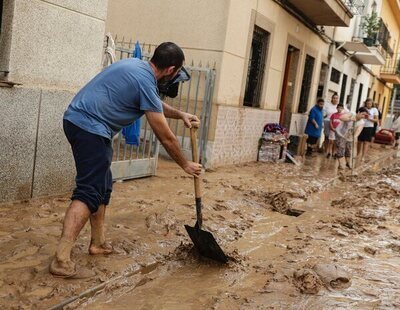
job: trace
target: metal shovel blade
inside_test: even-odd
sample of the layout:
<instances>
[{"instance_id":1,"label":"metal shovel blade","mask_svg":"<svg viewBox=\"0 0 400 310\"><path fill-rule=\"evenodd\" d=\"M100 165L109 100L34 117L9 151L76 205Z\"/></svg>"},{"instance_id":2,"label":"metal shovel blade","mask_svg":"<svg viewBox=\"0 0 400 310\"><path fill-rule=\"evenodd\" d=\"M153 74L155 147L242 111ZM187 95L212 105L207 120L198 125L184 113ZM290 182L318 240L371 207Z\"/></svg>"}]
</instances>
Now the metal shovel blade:
<instances>
[{"instance_id":1,"label":"metal shovel blade","mask_svg":"<svg viewBox=\"0 0 400 310\"><path fill-rule=\"evenodd\" d=\"M220 247L217 243L213 235L209 232L199 229L196 222L196 227L192 227L188 225L185 225L186 230L190 237L195 247L199 253L203 256L217 261L223 263L227 263L228 259Z\"/></svg>"}]
</instances>

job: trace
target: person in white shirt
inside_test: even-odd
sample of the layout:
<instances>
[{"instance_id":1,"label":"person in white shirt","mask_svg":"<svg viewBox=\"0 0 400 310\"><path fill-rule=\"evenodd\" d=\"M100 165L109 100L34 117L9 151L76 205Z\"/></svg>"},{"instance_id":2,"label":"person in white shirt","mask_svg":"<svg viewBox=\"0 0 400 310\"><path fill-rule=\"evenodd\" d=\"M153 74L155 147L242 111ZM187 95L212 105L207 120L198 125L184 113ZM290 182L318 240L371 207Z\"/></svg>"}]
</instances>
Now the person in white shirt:
<instances>
[{"instance_id":1,"label":"person in white shirt","mask_svg":"<svg viewBox=\"0 0 400 310\"><path fill-rule=\"evenodd\" d=\"M366 115L364 127L361 133L358 138L357 153L357 157L362 161L363 161L368 151L372 138L374 134L374 124L379 122L379 113L377 109L373 107L373 103L372 99L368 98L364 104L368 111L368 115Z\"/></svg>"},{"instance_id":2,"label":"person in white shirt","mask_svg":"<svg viewBox=\"0 0 400 310\"><path fill-rule=\"evenodd\" d=\"M325 149L327 154L327 158L330 158L333 154L334 156L335 148L335 132L331 129L330 125L331 117L333 114L337 112L337 106L339 102L339 97L337 93L334 93L331 98L331 102L326 103L324 106L324 125L325 145ZM344 112L349 112L349 110L344 105Z\"/></svg>"}]
</instances>

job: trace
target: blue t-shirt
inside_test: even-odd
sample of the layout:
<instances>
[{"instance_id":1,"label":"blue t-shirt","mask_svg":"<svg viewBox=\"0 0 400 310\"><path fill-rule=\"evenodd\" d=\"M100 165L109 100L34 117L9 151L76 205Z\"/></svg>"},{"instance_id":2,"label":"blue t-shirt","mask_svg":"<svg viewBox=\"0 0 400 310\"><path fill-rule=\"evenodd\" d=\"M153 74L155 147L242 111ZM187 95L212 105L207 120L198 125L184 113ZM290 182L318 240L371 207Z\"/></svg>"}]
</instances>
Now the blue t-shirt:
<instances>
[{"instance_id":1,"label":"blue t-shirt","mask_svg":"<svg viewBox=\"0 0 400 310\"><path fill-rule=\"evenodd\" d=\"M321 135L323 119L323 111L318 106L314 106L310 111L309 116L305 130L305 133L309 136L319 138ZM312 122L312 120L315 120L318 125L319 128L315 128L315 127Z\"/></svg>"},{"instance_id":2,"label":"blue t-shirt","mask_svg":"<svg viewBox=\"0 0 400 310\"><path fill-rule=\"evenodd\" d=\"M145 111L162 112L162 103L157 90L157 81L149 63L136 58L129 58L117 62L109 66L92 79L89 83L80 90L73 99L64 115L64 119L69 121L84 130L110 139L124 127L128 126L143 115Z\"/></svg>"}]
</instances>

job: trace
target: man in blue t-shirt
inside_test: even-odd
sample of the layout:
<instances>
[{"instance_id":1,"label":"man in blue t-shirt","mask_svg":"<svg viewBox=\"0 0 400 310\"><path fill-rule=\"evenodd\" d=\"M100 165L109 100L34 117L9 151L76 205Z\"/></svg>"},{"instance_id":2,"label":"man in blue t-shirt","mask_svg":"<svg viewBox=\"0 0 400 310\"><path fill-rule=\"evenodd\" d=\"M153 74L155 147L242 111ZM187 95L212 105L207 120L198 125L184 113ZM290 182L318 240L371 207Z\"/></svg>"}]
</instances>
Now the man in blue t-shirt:
<instances>
[{"instance_id":1,"label":"man in blue t-shirt","mask_svg":"<svg viewBox=\"0 0 400 310\"><path fill-rule=\"evenodd\" d=\"M145 114L148 121L154 132L169 154L186 173L193 176L198 176L201 172L201 165L187 160L184 156L177 140L168 125L166 118L181 119L187 127L191 128L191 121L200 121L195 115L179 111L162 102L157 92L157 82L165 82L173 79L182 67L184 59L183 51L175 44L170 42L165 42L157 47L151 60L147 62L134 58L121 60L106 68L96 76L76 94L65 113L63 121L64 132L71 146L77 171L76 186L71 197L72 201L65 215L62 234L55 256L50 265L50 272L55 276L67 278L83 278L95 275L89 270L77 269L75 264L71 259L71 249L81 230L90 218L91 228L91 240L88 252L93 255L100 254L110 254L114 250L105 242L104 227L104 220L106 207L109 203L112 187L112 179L110 167L112 160L112 137L124 127L132 123Z\"/></svg>"},{"instance_id":2,"label":"man in blue t-shirt","mask_svg":"<svg viewBox=\"0 0 400 310\"><path fill-rule=\"evenodd\" d=\"M305 132L308 136L307 141L307 147L306 156L312 156L312 151L317 142L321 135L323 122L323 115L324 99L318 99L316 104L310 111L308 119L305 130Z\"/></svg>"}]
</instances>

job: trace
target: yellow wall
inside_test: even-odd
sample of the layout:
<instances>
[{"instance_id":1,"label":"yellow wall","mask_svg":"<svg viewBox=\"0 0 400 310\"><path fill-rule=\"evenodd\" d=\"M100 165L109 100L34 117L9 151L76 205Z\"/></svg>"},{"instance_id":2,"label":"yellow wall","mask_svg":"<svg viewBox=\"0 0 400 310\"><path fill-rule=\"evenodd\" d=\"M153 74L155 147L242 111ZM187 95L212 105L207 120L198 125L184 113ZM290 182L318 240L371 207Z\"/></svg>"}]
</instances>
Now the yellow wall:
<instances>
[{"instance_id":1,"label":"yellow wall","mask_svg":"<svg viewBox=\"0 0 400 310\"><path fill-rule=\"evenodd\" d=\"M398 4L391 0L383 0L381 14L380 14L388 29L391 35L389 43L394 53L394 57L398 57L400 50L400 8ZM379 103L380 108L383 109L383 97L386 97L386 102L383 113L384 119L389 111L390 105L390 98L392 93L392 89L393 85L389 83L384 84L377 79L371 90L370 96L371 98L375 90L377 94L376 97L376 102L378 99L378 94L381 94L381 100ZM380 67L374 67L373 71L379 76Z\"/></svg>"},{"instance_id":2,"label":"yellow wall","mask_svg":"<svg viewBox=\"0 0 400 310\"><path fill-rule=\"evenodd\" d=\"M400 10L399 7L394 7L390 5L389 0L384 0L383 3L382 7L381 16L385 23L391 35L390 44L391 47L395 53L399 52L400 42L400 28L399 19L397 15L400 14Z\"/></svg>"},{"instance_id":3,"label":"yellow wall","mask_svg":"<svg viewBox=\"0 0 400 310\"><path fill-rule=\"evenodd\" d=\"M390 107L390 97L392 89L390 85L390 87L386 84L376 78L375 78L374 82L371 88L371 90L369 96L371 98L373 98L374 91L376 93L375 100L374 100L379 106L380 111L382 112L385 117L388 111L388 107ZM385 106L383 106L384 104L384 100L385 102Z\"/></svg>"}]
</instances>

